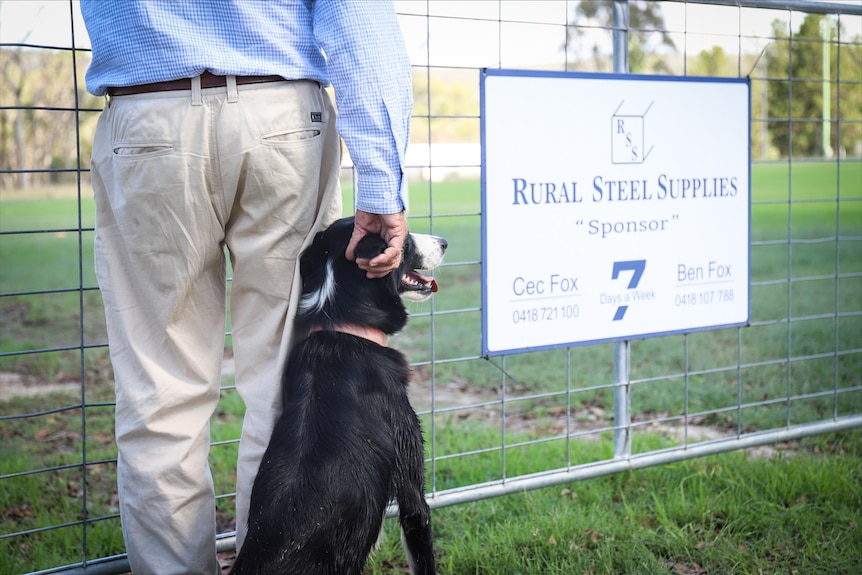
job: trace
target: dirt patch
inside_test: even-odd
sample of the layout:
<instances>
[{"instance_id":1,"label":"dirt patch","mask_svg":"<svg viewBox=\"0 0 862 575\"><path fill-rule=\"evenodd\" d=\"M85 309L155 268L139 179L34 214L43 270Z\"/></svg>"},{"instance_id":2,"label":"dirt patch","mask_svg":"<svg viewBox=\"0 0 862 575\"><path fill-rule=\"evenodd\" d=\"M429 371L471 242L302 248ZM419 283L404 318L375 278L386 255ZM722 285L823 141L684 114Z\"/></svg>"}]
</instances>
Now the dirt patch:
<instances>
[{"instance_id":1,"label":"dirt patch","mask_svg":"<svg viewBox=\"0 0 862 575\"><path fill-rule=\"evenodd\" d=\"M434 386L427 382L411 382L408 391L411 403L417 411L426 411L431 409L432 405L437 409L474 406L492 402L499 402L501 394L495 389L490 390L471 386L467 381L457 380L446 383L439 383Z\"/></svg>"},{"instance_id":2,"label":"dirt patch","mask_svg":"<svg viewBox=\"0 0 862 575\"><path fill-rule=\"evenodd\" d=\"M506 430L514 432L522 432L539 436L563 435L568 431L581 434L577 439L588 441L600 439L600 431L613 427L613 412L593 402L571 406L567 412L565 406L554 405L537 408L529 403L521 404L515 400L530 395L509 391L506 396ZM418 412L427 412L433 409L450 411L460 421L471 419L499 427L502 419L501 392L496 388L480 388L465 380L457 379L432 386L429 381L412 381L408 391L411 402ZM736 431L690 422L686 428L682 420L669 422L665 421L648 422L649 414L642 414L634 433L646 433L660 435L679 445L732 438ZM36 377L0 371L0 401L7 401L15 397L34 397L51 393L80 394L80 382L47 383ZM772 446L766 445L747 450L752 457L768 458L792 448L788 445ZM234 359L228 356L223 359L222 377L234 375Z\"/></svg>"},{"instance_id":3,"label":"dirt patch","mask_svg":"<svg viewBox=\"0 0 862 575\"><path fill-rule=\"evenodd\" d=\"M508 392L506 396L506 432L519 432L538 437L562 436L568 433L578 434L577 441L597 441L614 426L613 409L605 409L595 401L570 406L568 411L564 405L548 405L517 402L531 394ZM411 382L409 393L412 404L418 412L430 411L433 402L435 409L449 411L453 417L461 421L469 420L480 421L490 426L499 427L502 421L501 393L498 389L484 389L472 386L468 381L457 381L438 383L433 390L428 381ZM736 436L736 430L725 427L704 425L696 420L689 419L687 426L683 418L667 420L669 413L657 413L635 414L633 434L659 435L679 446L731 439ZM766 445L745 449L750 457L768 459L779 453L792 454L795 445L787 443L775 445Z\"/></svg>"},{"instance_id":4,"label":"dirt patch","mask_svg":"<svg viewBox=\"0 0 862 575\"><path fill-rule=\"evenodd\" d=\"M79 394L81 387L80 382L47 383L40 380L39 378L6 372L0 372L0 401L6 401L10 400L14 397L33 397L53 393Z\"/></svg>"}]
</instances>

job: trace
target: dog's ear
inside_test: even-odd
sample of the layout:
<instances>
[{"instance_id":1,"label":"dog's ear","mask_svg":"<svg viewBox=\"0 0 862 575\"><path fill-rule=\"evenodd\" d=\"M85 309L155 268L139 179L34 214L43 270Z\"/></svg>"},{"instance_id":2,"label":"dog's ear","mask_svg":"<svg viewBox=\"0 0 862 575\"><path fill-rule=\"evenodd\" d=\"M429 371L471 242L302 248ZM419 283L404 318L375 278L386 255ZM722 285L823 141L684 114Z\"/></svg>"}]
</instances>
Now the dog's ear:
<instances>
[{"instance_id":1,"label":"dog's ear","mask_svg":"<svg viewBox=\"0 0 862 575\"><path fill-rule=\"evenodd\" d=\"M375 234L367 234L359 240L354 253L356 258L371 259L384 252L388 246L384 239L379 235Z\"/></svg>"}]
</instances>

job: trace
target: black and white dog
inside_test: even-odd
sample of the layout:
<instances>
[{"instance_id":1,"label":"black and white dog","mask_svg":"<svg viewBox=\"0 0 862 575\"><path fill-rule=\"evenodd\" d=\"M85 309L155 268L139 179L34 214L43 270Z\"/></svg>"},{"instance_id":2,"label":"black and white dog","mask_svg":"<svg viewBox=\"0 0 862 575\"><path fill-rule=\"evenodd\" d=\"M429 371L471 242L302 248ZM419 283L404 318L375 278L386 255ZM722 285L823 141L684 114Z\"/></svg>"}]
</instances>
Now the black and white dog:
<instances>
[{"instance_id":1,"label":"black and white dog","mask_svg":"<svg viewBox=\"0 0 862 575\"><path fill-rule=\"evenodd\" d=\"M423 437L419 421L408 400L409 365L402 353L385 346L387 336L403 329L409 316L401 299L425 301L438 289L435 280L416 272L437 267L448 244L442 238L410 233L405 241L400 270L373 280L344 256L353 228L353 218L346 218L321 231L301 257L302 292L296 323L297 332L309 335L292 348L282 380L284 412L278 420L253 486L247 536L231 571L235 575L360 575L380 532L387 504L393 496L398 502L403 542L412 574L435 574L429 507L425 500ZM379 235L367 235L357 244L356 258L373 258L387 247Z\"/></svg>"}]
</instances>

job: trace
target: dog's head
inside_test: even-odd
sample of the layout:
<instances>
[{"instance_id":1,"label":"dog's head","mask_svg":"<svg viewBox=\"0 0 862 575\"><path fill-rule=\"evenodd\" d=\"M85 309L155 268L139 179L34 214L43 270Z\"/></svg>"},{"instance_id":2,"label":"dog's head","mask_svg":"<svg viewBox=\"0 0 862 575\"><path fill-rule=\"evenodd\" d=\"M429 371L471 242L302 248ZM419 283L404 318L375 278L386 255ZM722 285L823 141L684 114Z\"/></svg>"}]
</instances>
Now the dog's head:
<instances>
[{"instance_id":1,"label":"dog's head","mask_svg":"<svg viewBox=\"0 0 862 575\"><path fill-rule=\"evenodd\" d=\"M315 326L328 329L338 325L351 324L380 329L385 333L392 334L402 329L407 322L407 312L401 299L425 302L437 289L437 284L433 277L422 275L418 270L431 270L441 263L447 244L442 237L409 233L404 243L400 267L383 278L371 279L355 263L346 259L345 252L353 231L353 218L344 218L316 235L311 245L303 253L300 260L300 270L302 278L302 292L296 321L306 327ZM388 244L379 235L369 234L361 239L355 250L355 257L371 259L385 250Z\"/></svg>"}]
</instances>

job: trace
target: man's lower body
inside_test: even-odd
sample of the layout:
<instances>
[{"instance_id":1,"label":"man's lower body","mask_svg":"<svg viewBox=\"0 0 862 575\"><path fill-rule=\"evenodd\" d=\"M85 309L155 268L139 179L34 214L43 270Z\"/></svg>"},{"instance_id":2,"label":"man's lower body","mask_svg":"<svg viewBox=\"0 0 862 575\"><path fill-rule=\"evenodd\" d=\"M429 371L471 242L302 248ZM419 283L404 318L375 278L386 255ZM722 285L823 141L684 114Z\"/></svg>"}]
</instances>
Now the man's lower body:
<instances>
[{"instance_id":1,"label":"man's lower body","mask_svg":"<svg viewBox=\"0 0 862 575\"><path fill-rule=\"evenodd\" d=\"M190 89L111 97L99 121L93 148L92 177L96 203L96 272L104 299L117 396L116 425L121 519L132 571L136 574L220 574L215 551L215 507L213 483L208 464L210 419L218 402L224 341L226 285L225 245L230 253L233 275L229 297L237 389L246 405L237 469L237 543L244 538L252 482L281 406L280 379L299 293L298 255L316 231L341 215L339 176L340 150L331 100L315 81L275 82L239 86L229 77L226 87L202 89L195 78Z\"/></svg>"}]
</instances>

